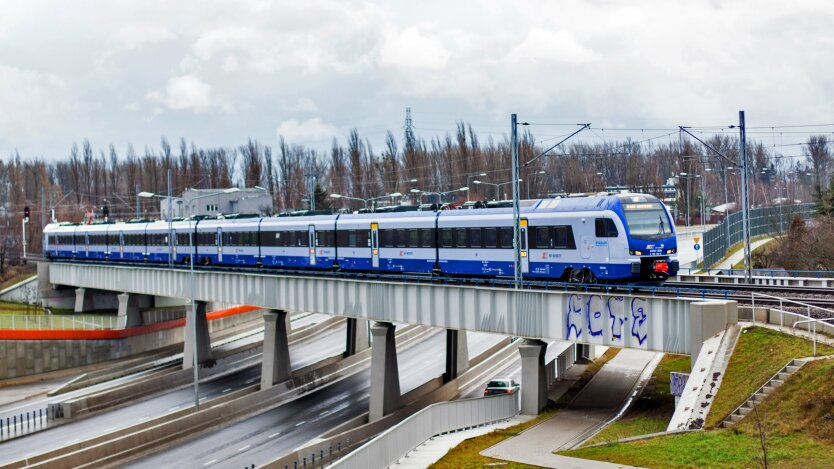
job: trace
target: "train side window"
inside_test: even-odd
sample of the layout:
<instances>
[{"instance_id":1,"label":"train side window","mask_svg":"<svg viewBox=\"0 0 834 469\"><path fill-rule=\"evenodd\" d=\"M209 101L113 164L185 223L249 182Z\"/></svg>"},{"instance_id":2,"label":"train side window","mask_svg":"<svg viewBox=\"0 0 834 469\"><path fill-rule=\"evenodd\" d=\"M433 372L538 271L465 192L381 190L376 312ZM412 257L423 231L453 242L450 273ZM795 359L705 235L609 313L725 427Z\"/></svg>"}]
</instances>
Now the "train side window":
<instances>
[{"instance_id":1,"label":"train side window","mask_svg":"<svg viewBox=\"0 0 834 469\"><path fill-rule=\"evenodd\" d=\"M412 229L407 231L408 235L408 248L416 248L420 247L420 231L416 229Z\"/></svg>"},{"instance_id":2,"label":"train side window","mask_svg":"<svg viewBox=\"0 0 834 469\"><path fill-rule=\"evenodd\" d=\"M484 228L484 247L489 248L494 248L498 247L497 240L498 242L497 228Z\"/></svg>"},{"instance_id":3,"label":"train side window","mask_svg":"<svg viewBox=\"0 0 834 469\"><path fill-rule=\"evenodd\" d=\"M557 249L576 249L575 242L571 226L556 226L555 228L554 247Z\"/></svg>"},{"instance_id":4,"label":"train side window","mask_svg":"<svg viewBox=\"0 0 834 469\"><path fill-rule=\"evenodd\" d=\"M434 248L434 229L420 229L420 247L425 248Z\"/></svg>"},{"instance_id":5,"label":"train side window","mask_svg":"<svg viewBox=\"0 0 834 469\"><path fill-rule=\"evenodd\" d=\"M597 218L595 221L595 231L597 237L608 238L616 238L618 235L618 231L612 219L606 218Z\"/></svg>"},{"instance_id":6,"label":"train side window","mask_svg":"<svg viewBox=\"0 0 834 469\"><path fill-rule=\"evenodd\" d=\"M499 247L505 249L509 248L513 248L513 227L499 227Z\"/></svg>"},{"instance_id":7,"label":"train side window","mask_svg":"<svg viewBox=\"0 0 834 469\"><path fill-rule=\"evenodd\" d=\"M454 238L456 248L468 248L467 232L467 228L456 228L454 232Z\"/></svg>"},{"instance_id":8,"label":"train side window","mask_svg":"<svg viewBox=\"0 0 834 469\"><path fill-rule=\"evenodd\" d=\"M469 228L469 246L473 248L482 248L482 233L481 228Z\"/></svg>"},{"instance_id":9,"label":"train side window","mask_svg":"<svg viewBox=\"0 0 834 469\"><path fill-rule=\"evenodd\" d=\"M453 247L453 234L452 229L448 228L440 229L440 236L439 243L441 248L449 248Z\"/></svg>"},{"instance_id":10,"label":"train side window","mask_svg":"<svg viewBox=\"0 0 834 469\"><path fill-rule=\"evenodd\" d=\"M402 248L407 246L408 239L407 236L408 236L407 231L402 229L397 229L399 230L395 230L396 234L396 247Z\"/></svg>"},{"instance_id":11,"label":"train side window","mask_svg":"<svg viewBox=\"0 0 834 469\"><path fill-rule=\"evenodd\" d=\"M546 249L550 249L553 247L551 229L550 227L535 227L535 237L534 244L532 243L531 248Z\"/></svg>"},{"instance_id":12,"label":"train side window","mask_svg":"<svg viewBox=\"0 0 834 469\"><path fill-rule=\"evenodd\" d=\"M348 235L348 241L347 246L352 247L357 247L357 234L356 230L349 230Z\"/></svg>"}]
</instances>

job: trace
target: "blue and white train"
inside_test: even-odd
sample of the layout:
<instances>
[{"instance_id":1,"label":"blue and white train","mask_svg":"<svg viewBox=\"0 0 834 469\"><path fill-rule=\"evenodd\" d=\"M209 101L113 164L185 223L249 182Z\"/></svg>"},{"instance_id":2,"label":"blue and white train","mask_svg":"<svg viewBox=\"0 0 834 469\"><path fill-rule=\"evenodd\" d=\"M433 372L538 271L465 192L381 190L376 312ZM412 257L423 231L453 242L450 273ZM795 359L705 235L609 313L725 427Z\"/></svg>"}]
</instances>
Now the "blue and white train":
<instances>
[{"instance_id":1,"label":"blue and white train","mask_svg":"<svg viewBox=\"0 0 834 469\"><path fill-rule=\"evenodd\" d=\"M513 275L513 216L511 208L487 209L285 217L248 217L176 221L170 225L164 221L81 225L51 224L44 229L44 256L51 259L96 262L169 263L190 264L192 256L198 266L240 266L276 269L332 270L386 273L436 274L453 276L508 277ZM619 194L522 201L520 227L521 268L524 277L586 283L662 281L678 272L676 233L670 212L658 198L643 194Z\"/></svg>"}]
</instances>

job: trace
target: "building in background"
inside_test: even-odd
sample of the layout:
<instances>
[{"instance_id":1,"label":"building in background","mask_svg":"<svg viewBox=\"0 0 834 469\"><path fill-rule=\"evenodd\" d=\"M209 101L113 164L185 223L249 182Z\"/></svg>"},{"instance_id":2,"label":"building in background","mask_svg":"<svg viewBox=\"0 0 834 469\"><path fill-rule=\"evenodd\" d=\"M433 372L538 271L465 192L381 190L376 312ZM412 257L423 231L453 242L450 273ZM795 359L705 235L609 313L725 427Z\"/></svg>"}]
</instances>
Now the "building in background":
<instances>
[{"instance_id":1,"label":"building in background","mask_svg":"<svg viewBox=\"0 0 834 469\"><path fill-rule=\"evenodd\" d=\"M213 216L220 214L250 214L269 215L273 213L273 203L271 194L264 188L254 187L255 188L231 189L187 189L180 198L173 198L171 210L174 218L183 218L196 215ZM168 201L165 197L160 202L160 209L161 219L166 219L168 214Z\"/></svg>"}]
</instances>

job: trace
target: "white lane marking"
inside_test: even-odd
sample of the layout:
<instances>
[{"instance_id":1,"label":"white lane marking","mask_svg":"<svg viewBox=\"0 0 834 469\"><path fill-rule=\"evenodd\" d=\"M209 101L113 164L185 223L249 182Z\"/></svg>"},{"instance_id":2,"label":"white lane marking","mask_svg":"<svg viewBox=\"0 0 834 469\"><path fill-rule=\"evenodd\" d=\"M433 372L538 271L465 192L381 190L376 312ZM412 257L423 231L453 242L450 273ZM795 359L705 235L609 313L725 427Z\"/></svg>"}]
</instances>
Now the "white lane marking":
<instances>
[{"instance_id":1,"label":"white lane marking","mask_svg":"<svg viewBox=\"0 0 834 469\"><path fill-rule=\"evenodd\" d=\"M218 461L216 460L218 459L213 459L203 464L204 468L206 466L208 466Z\"/></svg>"},{"instance_id":2,"label":"white lane marking","mask_svg":"<svg viewBox=\"0 0 834 469\"><path fill-rule=\"evenodd\" d=\"M244 382L247 384L250 384L256 381L258 379L256 378L252 378Z\"/></svg>"},{"instance_id":3,"label":"white lane marking","mask_svg":"<svg viewBox=\"0 0 834 469\"><path fill-rule=\"evenodd\" d=\"M326 410L322 412L318 415L323 416L329 413L330 411L328 410Z\"/></svg>"},{"instance_id":4,"label":"white lane marking","mask_svg":"<svg viewBox=\"0 0 834 469\"><path fill-rule=\"evenodd\" d=\"M72 440L67 442L68 445L71 445L80 441L80 439L74 439Z\"/></svg>"},{"instance_id":5,"label":"white lane marking","mask_svg":"<svg viewBox=\"0 0 834 469\"><path fill-rule=\"evenodd\" d=\"M176 406L174 406L168 409L168 411L174 411L180 408L180 406L178 405Z\"/></svg>"},{"instance_id":6,"label":"white lane marking","mask_svg":"<svg viewBox=\"0 0 834 469\"><path fill-rule=\"evenodd\" d=\"M276 433L269 435L268 438L270 438L270 439L280 435L280 432L276 432Z\"/></svg>"},{"instance_id":7,"label":"white lane marking","mask_svg":"<svg viewBox=\"0 0 834 469\"><path fill-rule=\"evenodd\" d=\"M306 423L306 421L302 421L298 423L295 426L297 427L302 425Z\"/></svg>"},{"instance_id":8,"label":"white lane marking","mask_svg":"<svg viewBox=\"0 0 834 469\"><path fill-rule=\"evenodd\" d=\"M203 401L207 399L207 397L202 397L198 400L201 401Z\"/></svg>"},{"instance_id":9,"label":"white lane marking","mask_svg":"<svg viewBox=\"0 0 834 469\"><path fill-rule=\"evenodd\" d=\"M143 416L145 417L141 417L137 420L140 422L147 420L151 417L149 416Z\"/></svg>"},{"instance_id":10,"label":"white lane marking","mask_svg":"<svg viewBox=\"0 0 834 469\"><path fill-rule=\"evenodd\" d=\"M222 393L224 393L228 392L232 390L232 388L227 388L223 390Z\"/></svg>"},{"instance_id":11,"label":"white lane marking","mask_svg":"<svg viewBox=\"0 0 834 469\"><path fill-rule=\"evenodd\" d=\"M115 427L110 427L106 429L102 432L106 434L111 432L115 430L117 428Z\"/></svg>"},{"instance_id":12,"label":"white lane marking","mask_svg":"<svg viewBox=\"0 0 834 469\"><path fill-rule=\"evenodd\" d=\"M244 451L250 448L251 446L252 445L247 445L243 447L242 447L237 450L239 452Z\"/></svg>"}]
</instances>

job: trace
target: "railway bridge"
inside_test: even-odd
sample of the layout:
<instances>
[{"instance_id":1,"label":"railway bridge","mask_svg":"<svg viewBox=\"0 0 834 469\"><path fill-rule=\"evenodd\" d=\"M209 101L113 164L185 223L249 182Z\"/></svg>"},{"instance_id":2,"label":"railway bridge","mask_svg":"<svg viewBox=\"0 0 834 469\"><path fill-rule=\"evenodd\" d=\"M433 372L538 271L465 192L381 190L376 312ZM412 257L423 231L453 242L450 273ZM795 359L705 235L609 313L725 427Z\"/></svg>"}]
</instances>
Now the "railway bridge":
<instances>
[{"instance_id":1,"label":"railway bridge","mask_svg":"<svg viewBox=\"0 0 834 469\"><path fill-rule=\"evenodd\" d=\"M588 346L598 345L691 355L694 363L703 341L738 321L736 302L684 297L663 297L646 294L616 294L588 291L525 289L451 283L410 282L403 279L376 279L322 276L285 272L200 270L196 271L174 268L43 262L38 271L41 288L76 288L76 309L83 308L91 291L108 291L119 296L119 312L124 324L136 324L141 296L148 295L195 299L195 314L189 311L185 322L189 332L193 326L197 334L186 333L184 366L191 367L194 349L201 364L211 358L205 314L207 302L256 305L266 309L262 387L268 387L290 375L285 319L287 313L302 311L348 317L346 356L371 345L372 363L371 419L378 418L396 409L400 395L393 323L413 324L447 329L446 376L452 379L467 366L465 330L492 333L524 338L519 348L522 358L522 412L537 413L546 403L545 341L565 341Z\"/></svg>"}]
</instances>

